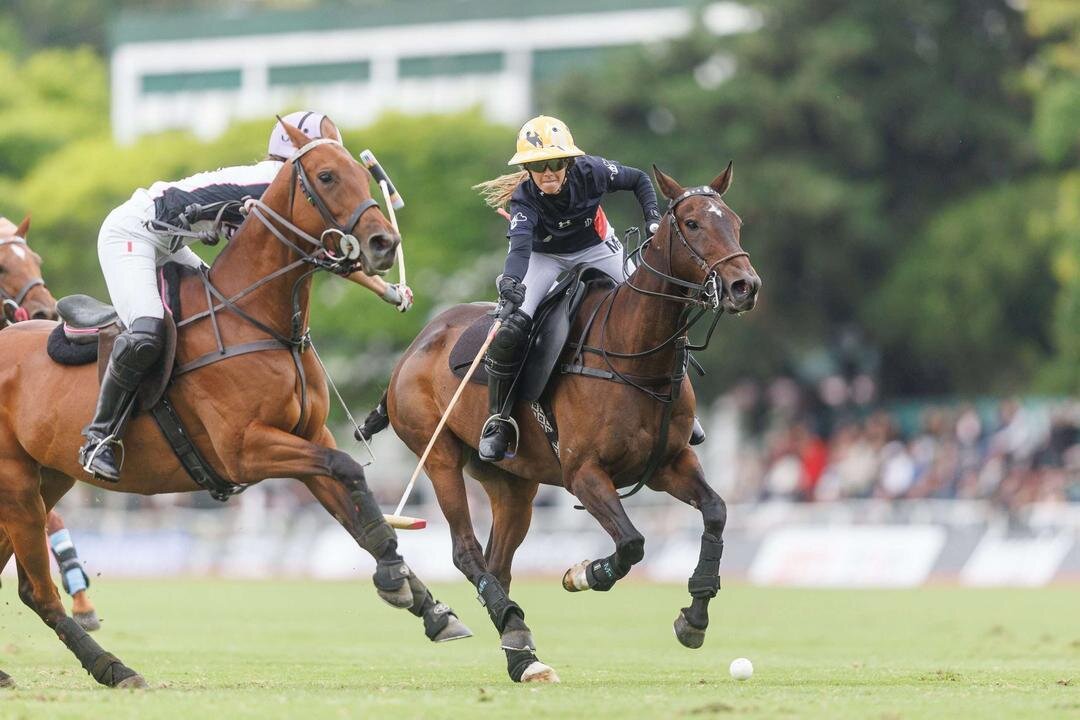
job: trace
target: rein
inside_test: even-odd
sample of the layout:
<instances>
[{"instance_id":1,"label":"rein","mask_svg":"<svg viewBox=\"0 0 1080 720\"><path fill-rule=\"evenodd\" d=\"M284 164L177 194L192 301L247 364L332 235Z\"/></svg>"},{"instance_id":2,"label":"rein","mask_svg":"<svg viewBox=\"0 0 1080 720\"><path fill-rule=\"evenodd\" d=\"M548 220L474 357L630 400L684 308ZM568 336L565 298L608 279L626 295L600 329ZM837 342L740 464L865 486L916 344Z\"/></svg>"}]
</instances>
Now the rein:
<instances>
[{"instance_id":1,"label":"rein","mask_svg":"<svg viewBox=\"0 0 1080 720\"><path fill-rule=\"evenodd\" d=\"M707 348L723 311L717 280L717 269L723 264L739 257L749 257L749 253L741 249L731 253L710 264L688 243L679 226L675 208L685 200L695 196L720 196L712 187L704 186L690 189L671 201L665 213L669 221L668 254L668 272L664 272L646 262L645 252L655 236L648 238L627 255L626 263L638 255L639 265L663 281L691 291L682 295L644 289L631 282L631 276L607 292L593 310L576 343L571 343L577 350L570 363L561 366L562 372L612 381L633 387L664 406L660 427L644 473L633 488L618 497L623 500L637 493L651 478L659 466L666 446L672 411L681 394L682 383L689 363L691 350L700 351ZM675 332L657 346L640 351L624 353L607 350L605 346L608 325L618 294L625 286L640 294L680 303L686 306L680 311ZM659 353L670 345L675 350L670 374L658 376L634 376L615 369L612 359L639 359ZM702 283L690 282L671 275L673 235L677 236L705 273ZM703 341L698 346L690 343L687 334L710 309L715 316ZM606 305L606 311L600 325L599 348L584 344L600 312ZM607 366L607 370L584 367L583 356L587 352L599 355ZM669 386L667 394L649 389L644 385ZM640 232L635 228L630 228L625 235Z\"/></svg>"},{"instance_id":2,"label":"rein","mask_svg":"<svg viewBox=\"0 0 1080 720\"><path fill-rule=\"evenodd\" d=\"M7 292L4 288L0 286L0 305L3 309L0 313L0 327L5 327L21 321L29 319L27 312L21 305L31 290L38 286L45 287L45 281L40 277L27 281L19 291L13 295ZM20 245L29 247L24 239L16 237L5 240L0 240L0 247L8 245ZM10 310L12 317L7 316Z\"/></svg>"},{"instance_id":3,"label":"rein","mask_svg":"<svg viewBox=\"0 0 1080 720\"><path fill-rule=\"evenodd\" d=\"M200 274L207 300L207 309L177 322L177 329L210 317L217 349L178 367L174 373L176 377L227 358L259 351L289 349L300 381L301 416L292 432L297 433L305 423L307 408L307 384L301 356L311 345L310 334L304 323L301 293L304 282L320 269L347 276L364 265L359 241L350 233L366 210L379 206L376 200L370 197L359 204L345 225L339 224L311 184L301 162L303 155L313 148L325 144L341 144L335 140L323 138L306 143L293 157L293 177L290 185L289 220L258 198L244 203L233 201L218 209L212 236L219 239L221 220L227 210L236 210L254 217L281 243L301 257L268 274L237 293L227 297L210 282L208 267L200 268ZM240 308L237 302L266 284L305 265L312 266L296 279L291 290L292 312L290 318L290 333L286 336ZM224 310L230 311L272 338L228 347L223 344L216 313ZM296 185L300 185L307 200L318 209L327 227L317 239L294 224L290 219ZM205 239L206 233L199 233L158 223L159 231L181 236ZM336 254L325 244L328 233L338 233L341 255ZM313 252L307 252L287 237L287 233L313 246Z\"/></svg>"}]
</instances>

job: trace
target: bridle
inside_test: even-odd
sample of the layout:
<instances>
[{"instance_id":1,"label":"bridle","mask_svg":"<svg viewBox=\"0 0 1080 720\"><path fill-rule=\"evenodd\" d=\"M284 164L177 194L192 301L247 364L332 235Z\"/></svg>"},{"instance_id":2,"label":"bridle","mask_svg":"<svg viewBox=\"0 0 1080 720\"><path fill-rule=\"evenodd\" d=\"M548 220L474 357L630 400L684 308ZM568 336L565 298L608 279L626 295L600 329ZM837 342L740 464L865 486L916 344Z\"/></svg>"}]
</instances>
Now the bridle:
<instances>
[{"instance_id":1,"label":"bridle","mask_svg":"<svg viewBox=\"0 0 1080 720\"><path fill-rule=\"evenodd\" d=\"M682 194L671 200L665 213L669 227L668 252L668 271L664 272L649 264L645 257L645 251L650 247L655 235L645 240L632 252L628 254L624 265L629 262L637 255L637 264L668 283L689 290L689 294L681 295L646 290L635 285L628 280L626 284L637 292L687 304L699 304L704 308L714 310L718 308L721 298L717 269L725 263L740 257L749 257L749 253L741 249L722 257L711 264L687 241L679 225L676 209L682 202L694 196L721 197L717 191L707 185L685 190ZM704 273L702 283L694 283L671 275L673 242L671 236L677 237Z\"/></svg>"},{"instance_id":2,"label":"bridle","mask_svg":"<svg viewBox=\"0 0 1080 720\"><path fill-rule=\"evenodd\" d=\"M29 319L29 315L22 304L30 291L39 286L45 287L45 281L39 277L28 280L18 292L13 295L9 293L0 285L0 305L2 305L2 312L0 312L0 328L9 325ZM0 241L0 247L8 245L20 245L29 247L24 238L14 237Z\"/></svg>"}]
</instances>

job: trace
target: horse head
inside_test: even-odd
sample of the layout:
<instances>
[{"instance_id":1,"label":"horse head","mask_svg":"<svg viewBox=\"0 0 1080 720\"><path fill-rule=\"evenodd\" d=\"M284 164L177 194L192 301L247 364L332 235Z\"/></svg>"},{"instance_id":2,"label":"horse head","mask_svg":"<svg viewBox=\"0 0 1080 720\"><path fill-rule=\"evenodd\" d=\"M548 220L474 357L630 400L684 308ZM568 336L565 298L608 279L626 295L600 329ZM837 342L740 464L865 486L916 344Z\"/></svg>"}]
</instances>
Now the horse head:
<instances>
[{"instance_id":1,"label":"horse head","mask_svg":"<svg viewBox=\"0 0 1080 720\"><path fill-rule=\"evenodd\" d=\"M702 289L703 296L722 305L725 310L738 313L752 309L755 305L761 281L740 244L741 218L721 199L734 178L730 162L726 169L707 186L685 188L653 165L654 174L662 193L669 201L669 206L651 243L655 254L668 256L668 273L677 279Z\"/></svg>"},{"instance_id":2,"label":"horse head","mask_svg":"<svg viewBox=\"0 0 1080 720\"><path fill-rule=\"evenodd\" d=\"M57 320L56 300L45 287L41 271L42 258L28 246L27 239L31 218L27 216L17 227L0 217L0 302L2 306L0 325L30 319Z\"/></svg>"},{"instance_id":3,"label":"horse head","mask_svg":"<svg viewBox=\"0 0 1080 720\"><path fill-rule=\"evenodd\" d=\"M393 264L400 236L378 209L370 191L371 176L365 168L350 155L340 142L333 140L312 140L295 127L282 121L281 123L297 151L282 170L291 170L293 178L289 193L291 204L288 210L292 223L311 235L320 238L327 251L333 255L359 261L362 269L369 274L382 273ZM355 242L359 247L359 255L351 246ZM373 207L377 212L366 212Z\"/></svg>"}]
</instances>

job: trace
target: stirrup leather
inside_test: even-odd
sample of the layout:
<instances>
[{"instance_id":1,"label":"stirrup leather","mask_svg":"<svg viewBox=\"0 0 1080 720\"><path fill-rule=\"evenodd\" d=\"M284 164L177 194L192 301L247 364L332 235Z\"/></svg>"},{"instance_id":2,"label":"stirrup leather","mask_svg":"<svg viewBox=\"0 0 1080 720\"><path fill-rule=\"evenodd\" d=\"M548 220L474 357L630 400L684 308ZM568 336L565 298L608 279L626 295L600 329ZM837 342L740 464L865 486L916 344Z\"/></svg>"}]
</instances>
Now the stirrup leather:
<instances>
[{"instance_id":1,"label":"stirrup leather","mask_svg":"<svg viewBox=\"0 0 1080 720\"><path fill-rule=\"evenodd\" d=\"M504 459L512 458L516 456L519 443L520 435L519 427L515 419L511 416L504 417L499 414L493 414L484 423L481 430L481 437L485 436L489 427L494 423L502 423L510 426L514 434L513 440L508 446L505 454Z\"/></svg>"}]
</instances>

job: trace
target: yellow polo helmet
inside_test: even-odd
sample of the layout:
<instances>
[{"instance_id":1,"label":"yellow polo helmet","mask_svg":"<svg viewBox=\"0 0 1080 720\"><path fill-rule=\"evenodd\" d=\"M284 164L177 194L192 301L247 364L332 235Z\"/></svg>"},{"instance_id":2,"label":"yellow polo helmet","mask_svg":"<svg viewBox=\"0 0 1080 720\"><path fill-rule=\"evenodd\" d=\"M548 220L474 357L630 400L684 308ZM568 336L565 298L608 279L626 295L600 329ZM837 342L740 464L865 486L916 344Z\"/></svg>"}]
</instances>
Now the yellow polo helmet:
<instances>
[{"instance_id":1,"label":"yellow polo helmet","mask_svg":"<svg viewBox=\"0 0 1080 720\"><path fill-rule=\"evenodd\" d=\"M560 119L542 115L531 119L522 126L518 134L515 155L508 161L508 165L518 165L535 161L582 156L586 154L575 145L570 129Z\"/></svg>"}]
</instances>

